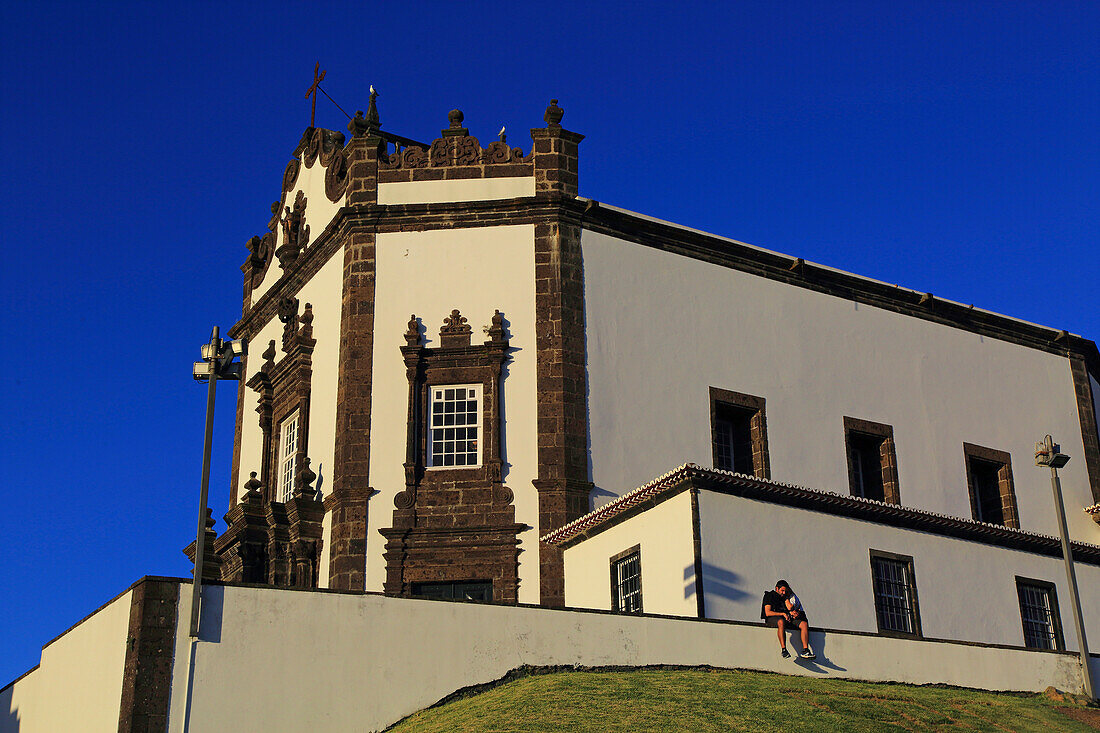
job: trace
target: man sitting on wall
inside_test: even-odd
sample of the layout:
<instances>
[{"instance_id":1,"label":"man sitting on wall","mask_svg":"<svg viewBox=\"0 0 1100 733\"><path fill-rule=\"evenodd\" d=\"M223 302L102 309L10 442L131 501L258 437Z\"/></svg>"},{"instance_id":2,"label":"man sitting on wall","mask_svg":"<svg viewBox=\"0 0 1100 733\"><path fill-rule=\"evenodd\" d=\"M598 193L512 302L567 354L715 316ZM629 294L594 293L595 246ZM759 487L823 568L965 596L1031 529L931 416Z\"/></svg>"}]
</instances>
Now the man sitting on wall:
<instances>
[{"instance_id":1,"label":"man sitting on wall","mask_svg":"<svg viewBox=\"0 0 1100 733\"><path fill-rule=\"evenodd\" d=\"M767 626L777 628L782 658L789 659L791 655L786 648L786 629L800 629L803 650L799 656L805 659L812 659L816 656L809 645L809 630L808 621L799 601L786 580L778 580L774 589L763 594L761 616Z\"/></svg>"}]
</instances>

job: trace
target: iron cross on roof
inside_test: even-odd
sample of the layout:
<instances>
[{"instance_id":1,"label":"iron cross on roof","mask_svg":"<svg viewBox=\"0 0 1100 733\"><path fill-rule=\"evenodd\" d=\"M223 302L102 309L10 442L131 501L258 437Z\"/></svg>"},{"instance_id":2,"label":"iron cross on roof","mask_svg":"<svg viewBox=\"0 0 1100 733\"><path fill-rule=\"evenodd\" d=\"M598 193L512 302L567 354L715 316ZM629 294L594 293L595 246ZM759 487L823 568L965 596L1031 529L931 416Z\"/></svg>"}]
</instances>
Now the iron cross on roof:
<instances>
[{"instance_id":1,"label":"iron cross on roof","mask_svg":"<svg viewBox=\"0 0 1100 733\"><path fill-rule=\"evenodd\" d=\"M315 126L315 122L316 100L320 82L325 78L326 70L319 70L319 62L315 65L314 79L312 84L305 94L305 98L312 96L311 118L310 125L311 128Z\"/></svg>"}]
</instances>

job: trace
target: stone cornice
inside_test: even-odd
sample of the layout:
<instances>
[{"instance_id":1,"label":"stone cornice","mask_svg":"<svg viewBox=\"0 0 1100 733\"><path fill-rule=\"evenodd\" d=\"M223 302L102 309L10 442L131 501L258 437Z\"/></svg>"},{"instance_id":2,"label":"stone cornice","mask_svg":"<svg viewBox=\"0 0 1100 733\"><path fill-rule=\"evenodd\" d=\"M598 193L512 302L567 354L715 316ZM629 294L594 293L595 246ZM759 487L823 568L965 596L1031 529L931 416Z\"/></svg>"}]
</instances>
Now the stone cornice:
<instances>
[{"instance_id":1,"label":"stone cornice","mask_svg":"<svg viewBox=\"0 0 1100 733\"><path fill-rule=\"evenodd\" d=\"M1090 373L1100 380L1100 353L1093 341L1074 334L1026 322L836 270L722 238L602 206L594 201L558 196L537 196L485 201L388 205L374 204L341 208L299 261L252 306L230 332L233 337L255 335L274 315L274 305L281 297L294 295L338 249L346 234L356 230L378 232L407 231L411 227L428 230L538 223L553 218L583 225L585 229L867 305L1062 356L1081 355Z\"/></svg>"}]
</instances>

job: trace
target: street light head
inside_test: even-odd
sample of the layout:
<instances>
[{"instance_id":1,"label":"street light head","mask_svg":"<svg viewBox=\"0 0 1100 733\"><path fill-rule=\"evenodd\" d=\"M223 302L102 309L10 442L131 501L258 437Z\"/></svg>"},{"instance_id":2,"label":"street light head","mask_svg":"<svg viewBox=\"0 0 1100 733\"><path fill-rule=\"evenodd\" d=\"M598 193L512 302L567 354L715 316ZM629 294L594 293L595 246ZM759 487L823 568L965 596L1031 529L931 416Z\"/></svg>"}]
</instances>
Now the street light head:
<instances>
[{"instance_id":1,"label":"street light head","mask_svg":"<svg viewBox=\"0 0 1100 733\"><path fill-rule=\"evenodd\" d=\"M193 378L197 381L204 382L208 380L213 372L215 366L211 363L206 361L197 361L193 363Z\"/></svg>"},{"instance_id":2,"label":"street light head","mask_svg":"<svg viewBox=\"0 0 1100 733\"><path fill-rule=\"evenodd\" d=\"M235 357L243 356L247 354L247 341L244 339L240 339L227 342L225 346L229 348L231 354Z\"/></svg>"},{"instance_id":3,"label":"street light head","mask_svg":"<svg viewBox=\"0 0 1100 733\"><path fill-rule=\"evenodd\" d=\"M201 345L200 351L201 357L204 361L210 361L216 358L216 349L212 343L206 343Z\"/></svg>"},{"instance_id":4,"label":"street light head","mask_svg":"<svg viewBox=\"0 0 1100 733\"><path fill-rule=\"evenodd\" d=\"M1045 441L1035 443L1035 465L1041 467L1048 467L1056 469L1061 468L1067 464L1070 459L1069 456L1060 452L1060 445L1054 443L1048 435Z\"/></svg>"}]
</instances>

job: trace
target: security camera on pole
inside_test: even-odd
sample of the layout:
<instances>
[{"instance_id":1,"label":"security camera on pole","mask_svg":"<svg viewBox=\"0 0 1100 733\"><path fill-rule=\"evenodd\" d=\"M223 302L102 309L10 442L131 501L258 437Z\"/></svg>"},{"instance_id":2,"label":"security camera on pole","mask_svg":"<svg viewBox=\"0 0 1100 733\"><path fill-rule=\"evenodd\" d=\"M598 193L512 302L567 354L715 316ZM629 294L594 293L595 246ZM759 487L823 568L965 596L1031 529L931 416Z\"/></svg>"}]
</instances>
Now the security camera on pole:
<instances>
[{"instance_id":1,"label":"security camera on pole","mask_svg":"<svg viewBox=\"0 0 1100 733\"><path fill-rule=\"evenodd\" d=\"M218 327L214 327L210 342L201 346L201 361L195 361L193 368L193 378L199 382L208 382L205 433L197 536L195 550L193 588L190 627L190 637L198 638L200 604L208 496L209 474L215 402L215 388L218 380L240 380L242 376L242 364L236 359L248 353L246 340L221 341Z\"/></svg>"},{"instance_id":2,"label":"security camera on pole","mask_svg":"<svg viewBox=\"0 0 1100 733\"><path fill-rule=\"evenodd\" d=\"M1035 462L1037 466L1051 468L1052 486L1062 548L1073 608L1074 621L1078 638L1082 667L1082 674L1085 694L1091 699L1096 698L1089 662L1089 655L1071 548L1068 533L1059 476L1057 470L1067 464L1071 457L1060 452L1060 446L1054 443L1051 435L1047 435L1043 441L1035 444Z\"/></svg>"}]
</instances>

